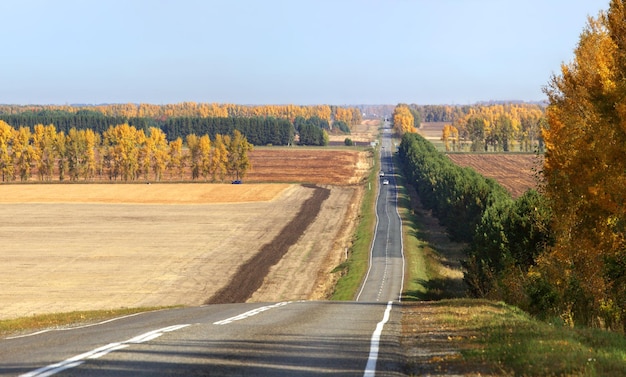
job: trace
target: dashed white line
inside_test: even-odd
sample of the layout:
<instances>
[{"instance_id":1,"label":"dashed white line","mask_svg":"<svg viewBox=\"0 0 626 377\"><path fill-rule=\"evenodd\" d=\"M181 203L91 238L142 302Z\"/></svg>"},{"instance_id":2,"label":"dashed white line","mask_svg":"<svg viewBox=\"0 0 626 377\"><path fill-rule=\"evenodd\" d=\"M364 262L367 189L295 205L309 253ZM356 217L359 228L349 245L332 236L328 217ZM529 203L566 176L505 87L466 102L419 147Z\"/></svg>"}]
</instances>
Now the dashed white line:
<instances>
[{"instance_id":1,"label":"dashed white line","mask_svg":"<svg viewBox=\"0 0 626 377\"><path fill-rule=\"evenodd\" d=\"M292 302L280 302L275 304L254 309L236 316L232 317L219 321L212 323L215 325L223 325L227 324L250 317L268 310L278 307L284 306Z\"/></svg>"},{"instance_id":2,"label":"dashed white line","mask_svg":"<svg viewBox=\"0 0 626 377\"><path fill-rule=\"evenodd\" d=\"M114 351L125 348L132 344L138 344L152 340L160 336L164 333L178 330L191 325L187 324L180 324L151 331L132 338L124 342L118 343L112 343L75 356L58 363L52 364L24 374L20 375L20 377L46 377L51 376L65 370L79 366L89 359L96 359Z\"/></svg>"}]
</instances>

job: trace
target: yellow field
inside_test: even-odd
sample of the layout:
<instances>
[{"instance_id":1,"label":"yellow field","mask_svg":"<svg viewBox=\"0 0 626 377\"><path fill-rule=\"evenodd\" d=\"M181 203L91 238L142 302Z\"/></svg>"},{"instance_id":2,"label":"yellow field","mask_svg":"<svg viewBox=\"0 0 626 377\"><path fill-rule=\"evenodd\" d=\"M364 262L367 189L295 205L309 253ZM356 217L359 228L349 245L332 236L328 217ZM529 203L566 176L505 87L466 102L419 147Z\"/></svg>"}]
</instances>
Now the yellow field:
<instances>
[{"instance_id":1,"label":"yellow field","mask_svg":"<svg viewBox=\"0 0 626 377\"><path fill-rule=\"evenodd\" d=\"M123 184L18 184L0 185L0 203L123 203L146 204L191 204L232 203L268 201L273 199L290 185L284 184L248 184L242 185L194 183L186 184Z\"/></svg>"}]
</instances>

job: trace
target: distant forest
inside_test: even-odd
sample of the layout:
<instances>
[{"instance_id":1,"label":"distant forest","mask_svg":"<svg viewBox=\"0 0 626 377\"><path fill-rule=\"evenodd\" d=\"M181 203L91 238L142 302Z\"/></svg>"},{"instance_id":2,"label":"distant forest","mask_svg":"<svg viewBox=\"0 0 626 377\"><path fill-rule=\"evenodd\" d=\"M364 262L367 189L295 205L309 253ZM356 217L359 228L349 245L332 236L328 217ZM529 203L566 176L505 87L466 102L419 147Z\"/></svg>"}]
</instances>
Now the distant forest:
<instances>
[{"instance_id":1,"label":"distant forest","mask_svg":"<svg viewBox=\"0 0 626 377\"><path fill-rule=\"evenodd\" d=\"M33 130L35 125L54 125L57 131L67 133L72 129L81 130L89 129L101 134L111 126L127 124L139 130L147 131L152 127L160 129L166 134L169 141L192 134L201 135L206 134L213 138L216 134L229 135L238 129L253 145L289 145L296 143L310 145L325 145L328 139L326 132L336 129L343 133L350 133L350 128L361 122L361 109L332 106L303 106L285 105L253 106L183 103L171 105L126 104L120 105L80 106L28 106L0 105L0 119L14 128L27 127Z\"/></svg>"}]
</instances>

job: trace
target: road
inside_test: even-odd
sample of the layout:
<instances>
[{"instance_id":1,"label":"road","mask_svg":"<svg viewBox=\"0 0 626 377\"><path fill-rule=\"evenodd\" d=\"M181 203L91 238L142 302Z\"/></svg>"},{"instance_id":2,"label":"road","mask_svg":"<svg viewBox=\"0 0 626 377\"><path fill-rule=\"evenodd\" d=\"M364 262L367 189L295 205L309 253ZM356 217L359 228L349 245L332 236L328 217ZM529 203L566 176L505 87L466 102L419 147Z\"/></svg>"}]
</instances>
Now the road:
<instances>
[{"instance_id":1,"label":"road","mask_svg":"<svg viewBox=\"0 0 626 377\"><path fill-rule=\"evenodd\" d=\"M376 205L377 224L370 255L370 267L366 278L357 297L358 302L374 302L400 300L404 277L404 261L401 231L401 219L398 213L397 204L397 198L396 173L392 158L393 149L390 128L384 127L381 149L381 169L382 173ZM389 184L382 184L385 179Z\"/></svg>"},{"instance_id":2,"label":"road","mask_svg":"<svg viewBox=\"0 0 626 377\"><path fill-rule=\"evenodd\" d=\"M0 340L0 375L39 377L55 375L60 376L313 376L323 375L344 376L401 376L401 357L398 339L400 328L400 312L396 310L403 282L403 264L400 222L396 206L395 170L392 163L390 133L384 130L381 165L390 184L380 186L377 203L377 229L371 251L371 267L355 302L329 302L307 301L255 304L227 304L157 311L128 316L83 327L53 330Z\"/></svg>"}]
</instances>

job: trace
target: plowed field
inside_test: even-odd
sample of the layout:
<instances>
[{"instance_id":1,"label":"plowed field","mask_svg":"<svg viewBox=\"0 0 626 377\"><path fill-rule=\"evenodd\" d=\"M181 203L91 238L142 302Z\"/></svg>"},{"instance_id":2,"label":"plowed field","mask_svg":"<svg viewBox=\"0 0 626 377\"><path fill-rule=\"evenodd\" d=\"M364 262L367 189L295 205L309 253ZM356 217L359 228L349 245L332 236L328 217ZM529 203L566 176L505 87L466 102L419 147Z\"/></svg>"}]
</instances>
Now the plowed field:
<instances>
[{"instance_id":1,"label":"plowed field","mask_svg":"<svg viewBox=\"0 0 626 377\"><path fill-rule=\"evenodd\" d=\"M249 153L252 167L245 178L245 182L281 182L310 183L340 185L350 185L358 183L363 179L365 172L369 169L368 152L342 149L332 150L324 148L258 148Z\"/></svg>"},{"instance_id":2,"label":"plowed field","mask_svg":"<svg viewBox=\"0 0 626 377\"><path fill-rule=\"evenodd\" d=\"M510 192L513 197L518 197L523 194L526 190L537 187L537 182L535 176L535 170L540 166L536 155L530 154L493 154L448 154L448 157L458 165L471 167L484 176L495 179Z\"/></svg>"}]
</instances>

